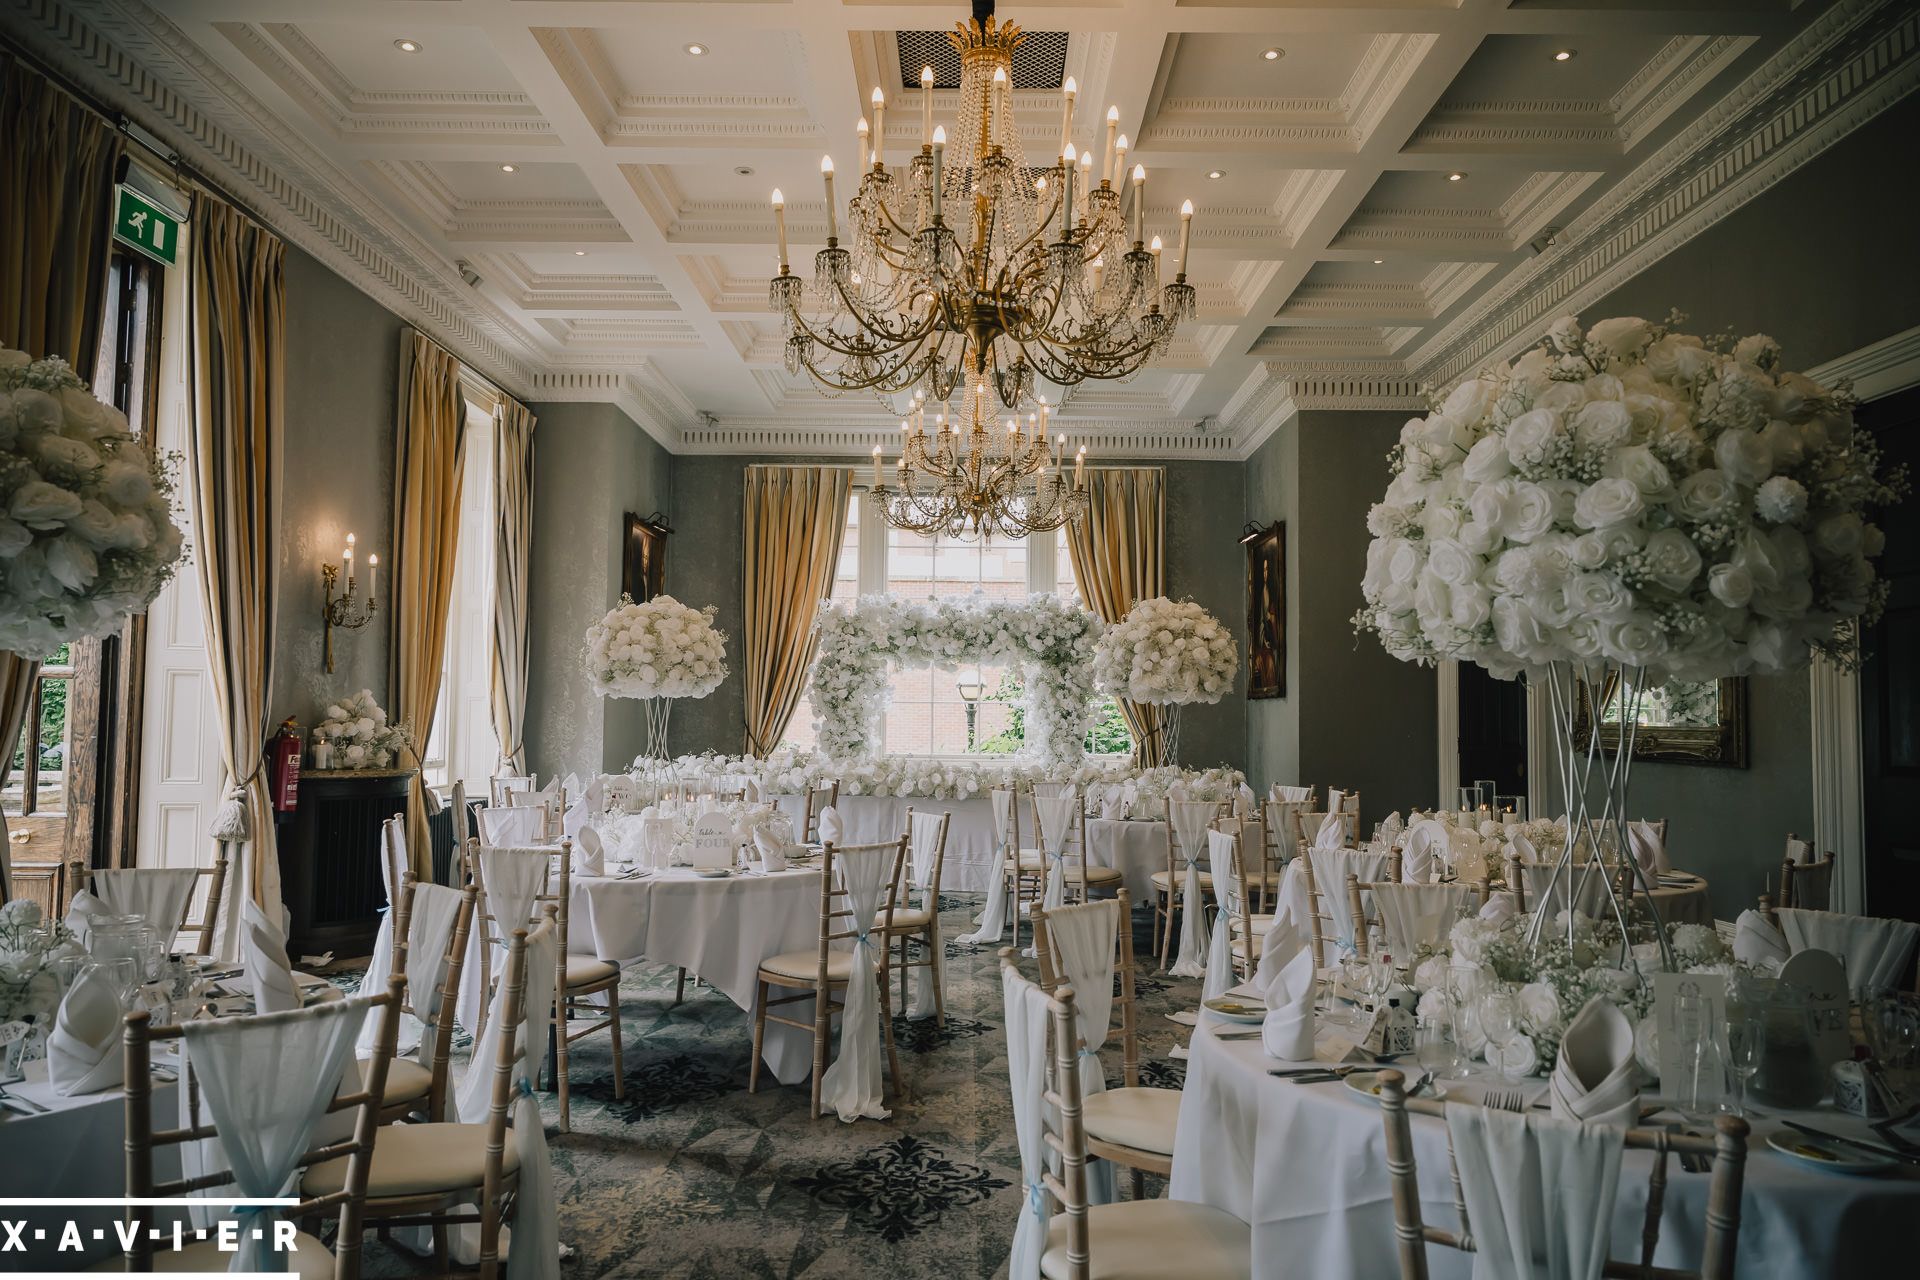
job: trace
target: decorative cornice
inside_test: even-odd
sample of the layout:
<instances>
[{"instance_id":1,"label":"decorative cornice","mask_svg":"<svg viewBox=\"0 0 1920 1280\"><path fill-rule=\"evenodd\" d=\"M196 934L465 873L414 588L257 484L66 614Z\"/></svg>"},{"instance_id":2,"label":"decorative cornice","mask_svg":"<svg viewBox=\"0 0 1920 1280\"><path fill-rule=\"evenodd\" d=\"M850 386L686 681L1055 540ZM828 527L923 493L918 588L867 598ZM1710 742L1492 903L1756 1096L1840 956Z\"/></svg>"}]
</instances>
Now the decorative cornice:
<instances>
[{"instance_id":1,"label":"decorative cornice","mask_svg":"<svg viewBox=\"0 0 1920 1280\"><path fill-rule=\"evenodd\" d=\"M675 453L693 455L776 455L786 453L826 456L866 457L877 443L891 448L900 438L896 419L878 419L869 425L841 417L803 418L793 414L776 417L738 417L685 429ZM1157 458L1230 461L1244 457L1234 437L1222 430L1183 420L1108 422L1072 417L1061 422L1075 444L1084 444L1095 457L1114 458L1149 457Z\"/></svg>"},{"instance_id":2,"label":"decorative cornice","mask_svg":"<svg viewBox=\"0 0 1920 1280\"><path fill-rule=\"evenodd\" d=\"M1844 378L1851 381L1854 394L1862 400L1876 399L1920 384L1920 326L1916 326L1808 370L1805 375L1828 387Z\"/></svg>"}]
</instances>

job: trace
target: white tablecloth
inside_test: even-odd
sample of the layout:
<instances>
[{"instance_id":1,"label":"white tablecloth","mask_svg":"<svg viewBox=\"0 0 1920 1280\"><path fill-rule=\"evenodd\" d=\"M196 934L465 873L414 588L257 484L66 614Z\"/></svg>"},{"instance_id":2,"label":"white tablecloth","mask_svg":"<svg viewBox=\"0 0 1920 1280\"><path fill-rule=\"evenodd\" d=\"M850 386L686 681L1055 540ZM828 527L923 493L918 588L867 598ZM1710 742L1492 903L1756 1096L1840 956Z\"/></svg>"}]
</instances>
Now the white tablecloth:
<instances>
[{"instance_id":1,"label":"white tablecloth","mask_svg":"<svg viewBox=\"0 0 1920 1280\"><path fill-rule=\"evenodd\" d=\"M819 937L820 871L800 868L763 876L737 873L727 878L702 878L686 868L674 868L634 880L578 876L571 880L569 951L617 962L639 960L682 967L702 978L748 1012L753 1008L757 967L766 958L783 952L814 949ZM811 1070L812 1037L795 1029L769 1023L764 1044L765 1062L783 1084L806 1080ZM809 1016L810 1007L797 1004L783 1010L784 1016Z\"/></svg>"},{"instance_id":2,"label":"white tablecloth","mask_svg":"<svg viewBox=\"0 0 1920 1280\"><path fill-rule=\"evenodd\" d=\"M1134 905L1152 902L1152 873L1166 871L1168 866L1168 828L1166 822L1150 820L1114 820L1089 818L1086 824L1090 861L1096 865L1115 867L1122 872L1126 888Z\"/></svg>"},{"instance_id":3,"label":"white tablecloth","mask_svg":"<svg viewBox=\"0 0 1920 1280\"><path fill-rule=\"evenodd\" d=\"M1259 1039L1221 1040L1211 1033L1218 1021L1205 1014L1190 1043L1169 1195L1223 1209L1251 1225L1254 1276L1274 1278L1306 1275L1384 1277L1399 1275L1383 1125L1377 1106L1337 1083L1301 1086L1266 1074L1277 1063L1264 1056ZM1737 1274L1752 1277L1879 1276L1906 1245L1906 1226L1920 1210L1920 1177L1856 1178L1808 1170L1764 1146L1779 1121L1770 1113L1755 1120L1746 1167ZM1671 1163L1657 1265L1699 1267L1708 1177L1680 1172ZM1424 1221L1455 1229L1445 1127L1434 1117L1414 1116L1413 1128ZM1630 1152L1623 1162L1611 1256L1637 1260L1650 1153ZM1435 1280L1471 1275L1471 1255L1431 1245L1427 1257ZM1835 1132L1850 1132L1848 1118L1824 1111L1808 1122Z\"/></svg>"}]
</instances>

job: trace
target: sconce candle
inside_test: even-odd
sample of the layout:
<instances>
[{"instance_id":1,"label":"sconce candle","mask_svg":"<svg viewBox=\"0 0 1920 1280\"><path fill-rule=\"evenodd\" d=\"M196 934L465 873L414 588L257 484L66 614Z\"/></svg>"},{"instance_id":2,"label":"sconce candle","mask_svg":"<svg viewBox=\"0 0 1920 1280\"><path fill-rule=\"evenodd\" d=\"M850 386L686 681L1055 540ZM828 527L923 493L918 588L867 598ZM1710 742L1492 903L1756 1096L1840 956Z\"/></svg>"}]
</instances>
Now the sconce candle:
<instances>
[{"instance_id":1,"label":"sconce candle","mask_svg":"<svg viewBox=\"0 0 1920 1280\"><path fill-rule=\"evenodd\" d=\"M368 588L364 600L357 598L357 581L353 567L357 541L354 534L348 532L340 566L323 563L323 650L325 670L334 671L332 636L333 629L359 629L369 623L377 609L376 597L378 555L368 555ZM336 597L335 592L343 568L346 580L344 594Z\"/></svg>"}]
</instances>

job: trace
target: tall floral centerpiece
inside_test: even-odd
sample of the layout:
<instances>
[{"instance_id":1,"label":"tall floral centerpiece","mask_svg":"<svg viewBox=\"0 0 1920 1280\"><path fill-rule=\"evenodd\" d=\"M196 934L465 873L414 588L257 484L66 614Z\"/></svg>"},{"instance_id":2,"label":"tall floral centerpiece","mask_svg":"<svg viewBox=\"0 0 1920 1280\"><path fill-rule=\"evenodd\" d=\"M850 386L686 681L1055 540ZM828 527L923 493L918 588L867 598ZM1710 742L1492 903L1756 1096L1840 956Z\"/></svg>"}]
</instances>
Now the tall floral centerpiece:
<instances>
[{"instance_id":1,"label":"tall floral centerpiece","mask_svg":"<svg viewBox=\"0 0 1920 1280\"><path fill-rule=\"evenodd\" d=\"M649 759L668 759L667 736L672 705L677 698L703 698L718 688L729 672L725 659L725 634L714 627L715 606L695 609L667 595L659 595L641 604L624 595L618 605L586 631L581 663L601 696L644 700L646 734L642 753Z\"/></svg>"},{"instance_id":2,"label":"tall floral centerpiece","mask_svg":"<svg viewBox=\"0 0 1920 1280\"><path fill-rule=\"evenodd\" d=\"M127 616L144 611L177 568L183 555L183 535L171 516L172 475L131 432L123 414L94 398L88 386L58 357L34 361L21 351L0 350L0 649L37 661L69 641L105 636L117 630Z\"/></svg>"},{"instance_id":3,"label":"tall floral centerpiece","mask_svg":"<svg viewBox=\"0 0 1920 1280\"><path fill-rule=\"evenodd\" d=\"M1237 645L1228 629L1197 603L1159 597L1138 601L1120 621L1107 629L1094 648L1093 676L1099 691L1139 704L1157 705L1163 708L1159 734L1142 743L1142 765L1149 767L1168 767L1176 763L1181 707L1191 703L1216 703L1232 689L1239 662Z\"/></svg>"},{"instance_id":4,"label":"tall floral centerpiece","mask_svg":"<svg viewBox=\"0 0 1920 1280\"><path fill-rule=\"evenodd\" d=\"M1879 616L1887 589L1872 567L1885 542L1869 513L1906 492L1904 473L1882 474L1874 442L1854 425L1852 395L1782 369L1780 347L1764 335L1712 342L1634 317L1609 319L1583 331L1576 317L1563 317L1525 356L1460 383L1428 416L1408 421L1390 458L1394 479L1367 519L1372 533L1356 624L1402 661L1474 661L1502 679L1523 673L1546 689L1553 709L1560 777L1574 833L1556 864L1571 877L1596 832L1612 830L1612 848L1627 850L1625 797L1640 692L1668 681L1791 671L1819 654L1841 663L1857 662L1859 629ZM1598 726L1609 697L1622 698L1617 748L1573 749L1576 717Z\"/></svg>"}]
</instances>

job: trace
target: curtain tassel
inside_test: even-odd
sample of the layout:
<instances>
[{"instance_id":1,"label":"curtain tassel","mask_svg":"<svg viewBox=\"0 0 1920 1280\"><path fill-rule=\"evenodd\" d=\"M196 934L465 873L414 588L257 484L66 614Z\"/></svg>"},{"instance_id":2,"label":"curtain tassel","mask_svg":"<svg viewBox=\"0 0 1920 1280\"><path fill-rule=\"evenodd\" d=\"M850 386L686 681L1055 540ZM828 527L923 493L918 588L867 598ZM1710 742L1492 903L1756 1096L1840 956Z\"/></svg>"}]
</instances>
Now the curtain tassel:
<instances>
[{"instance_id":1,"label":"curtain tassel","mask_svg":"<svg viewBox=\"0 0 1920 1280\"><path fill-rule=\"evenodd\" d=\"M214 839L231 842L243 842L252 838L247 806L247 787L236 782L216 809L209 832Z\"/></svg>"}]
</instances>

